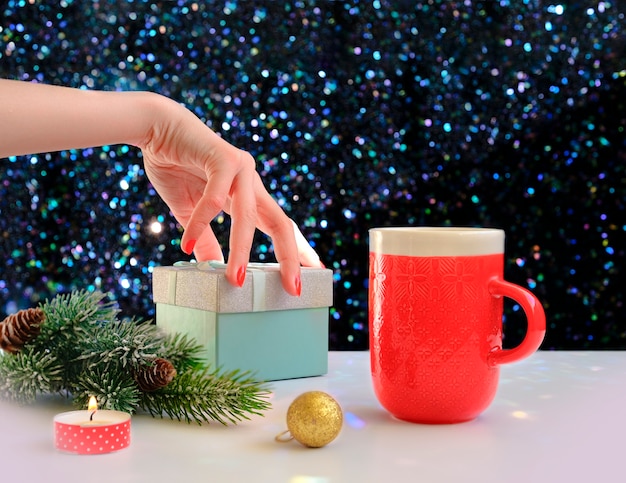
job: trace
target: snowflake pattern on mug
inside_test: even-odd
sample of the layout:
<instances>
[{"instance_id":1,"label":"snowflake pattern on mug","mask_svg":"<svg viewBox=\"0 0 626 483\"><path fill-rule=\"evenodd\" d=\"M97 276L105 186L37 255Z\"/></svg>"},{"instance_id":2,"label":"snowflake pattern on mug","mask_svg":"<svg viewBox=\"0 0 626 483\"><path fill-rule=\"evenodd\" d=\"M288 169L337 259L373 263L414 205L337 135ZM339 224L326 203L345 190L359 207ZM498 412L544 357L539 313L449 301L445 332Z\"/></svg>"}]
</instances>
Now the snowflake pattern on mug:
<instances>
[{"instance_id":1,"label":"snowflake pattern on mug","mask_svg":"<svg viewBox=\"0 0 626 483\"><path fill-rule=\"evenodd\" d=\"M391 402L402 413L404 407L415 413L415 407L422 407L425 413L444 407L475 406L480 395L489 394L497 386L498 368L486 368L484 360L494 347L501 347L501 300L490 295L487 286L489 278L502 273L503 255L472 257L414 257L373 254L369 258L373 288L370 298L370 317L373 333L371 339L372 377L382 385L398 387L400 396Z\"/></svg>"}]
</instances>

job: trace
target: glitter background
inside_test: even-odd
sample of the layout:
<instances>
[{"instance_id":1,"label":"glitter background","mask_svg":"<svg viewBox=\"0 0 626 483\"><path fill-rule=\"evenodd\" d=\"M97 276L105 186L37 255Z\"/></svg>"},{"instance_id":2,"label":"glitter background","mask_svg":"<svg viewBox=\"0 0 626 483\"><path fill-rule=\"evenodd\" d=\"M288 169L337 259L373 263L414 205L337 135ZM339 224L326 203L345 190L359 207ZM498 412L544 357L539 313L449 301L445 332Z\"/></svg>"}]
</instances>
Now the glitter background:
<instances>
[{"instance_id":1,"label":"glitter background","mask_svg":"<svg viewBox=\"0 0 626 483\"><path fill-rule=\"evenodd\" d=\"M0 77L106 90L153 90L185 104L225 138L255 155L267 188L298 223L335 275L335 303L331 311L331 349L367 348L367 229L383 225L480 225L501 227L507 231L507 278L533 290L545 305L549 323L544 349L626 348L623 282L626 223L625 127L626 71L623 26L625 9L616 2L465 1L241 2L43 2L23 1L0 2ZM180 229L146 180L139 151L130 146L109 146L12 158L0 161L0 249L5 268L0 273L0 316L69 290L90 287L112 292L125 314L148 318L155 316L150 293L150 268L180 260ZM524 323L518 306L506 302L506 345L512 345L523 335ZM252 259L272 260L271 245L259 235ZM228 219L218 218L213 225L221 240L227 240Z\"/></svg>"}]
</instances>

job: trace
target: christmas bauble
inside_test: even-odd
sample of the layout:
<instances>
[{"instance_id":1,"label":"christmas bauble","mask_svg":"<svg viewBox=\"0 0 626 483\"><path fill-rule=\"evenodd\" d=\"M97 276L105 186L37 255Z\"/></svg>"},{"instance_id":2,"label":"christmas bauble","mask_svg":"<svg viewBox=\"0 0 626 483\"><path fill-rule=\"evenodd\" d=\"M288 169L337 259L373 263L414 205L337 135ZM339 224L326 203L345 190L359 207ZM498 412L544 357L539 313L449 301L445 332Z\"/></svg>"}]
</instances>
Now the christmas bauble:
<instances>
[{"instance_id":1,"label":"christmas bauble","mask_svg":"<svg viewBox=\"0 0 626 483\"><path fill-rule=\"evenodd\" d=\"M294 439L306 446L316 448L324 446L334 440L340 432L343 421L343 413L337 401L327 394L321 391L311 391L302 394L295 399L290 406L287 413L287 427Z\"/></svg>"}]
</instances>

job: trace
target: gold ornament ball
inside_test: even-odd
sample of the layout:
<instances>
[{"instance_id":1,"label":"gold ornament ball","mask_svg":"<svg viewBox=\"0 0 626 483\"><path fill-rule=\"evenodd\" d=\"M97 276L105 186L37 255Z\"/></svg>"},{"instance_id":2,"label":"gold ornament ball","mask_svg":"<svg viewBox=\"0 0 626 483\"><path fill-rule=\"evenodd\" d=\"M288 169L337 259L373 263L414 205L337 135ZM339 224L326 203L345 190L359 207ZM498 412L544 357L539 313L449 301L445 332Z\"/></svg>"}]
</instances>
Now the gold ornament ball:
<instances>
[{"instance_id":1,"label":"gold ornament ball","mask_svg":"<svg viewBox=\"0 0 626 483\"><path fill-rule=\"evenodd\" d=\"M314 448L322 447L334 440L340 432L343 421L343 413L337 401L327 394L321 391L311 391L302 394L295 399L290 406L287 413L287 427L294 439L306 446Z\"/></svg>"}]
</instances>

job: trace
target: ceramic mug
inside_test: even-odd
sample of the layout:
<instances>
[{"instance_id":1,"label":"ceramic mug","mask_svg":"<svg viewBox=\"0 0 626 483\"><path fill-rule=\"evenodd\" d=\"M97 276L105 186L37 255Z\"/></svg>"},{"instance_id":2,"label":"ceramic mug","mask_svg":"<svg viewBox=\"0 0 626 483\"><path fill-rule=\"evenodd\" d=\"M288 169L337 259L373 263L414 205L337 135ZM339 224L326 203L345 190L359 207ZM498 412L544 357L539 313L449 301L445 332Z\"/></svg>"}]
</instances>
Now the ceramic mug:
<instances>
[{"instance_id":1,"label":"ceramic mug","mask_svg":"<svg viewBox=\"0 0 626 483\"><path fill-rule=\"evenodd\" d=\"M539 300L527 289L503 280L505 232L499 229L443 227L389 227L370 229L369 282L369 331L372 380L376 396L384 408L399 419L419 423L456 423L474 419L490 405L496 393L500 365L520 360L534 353L539 347L545 335L545 315ZM503 297L511 298L523 308L528 324L526 336L516 348L502 349L502 333Z\"/></svg>"}]
</instances>

